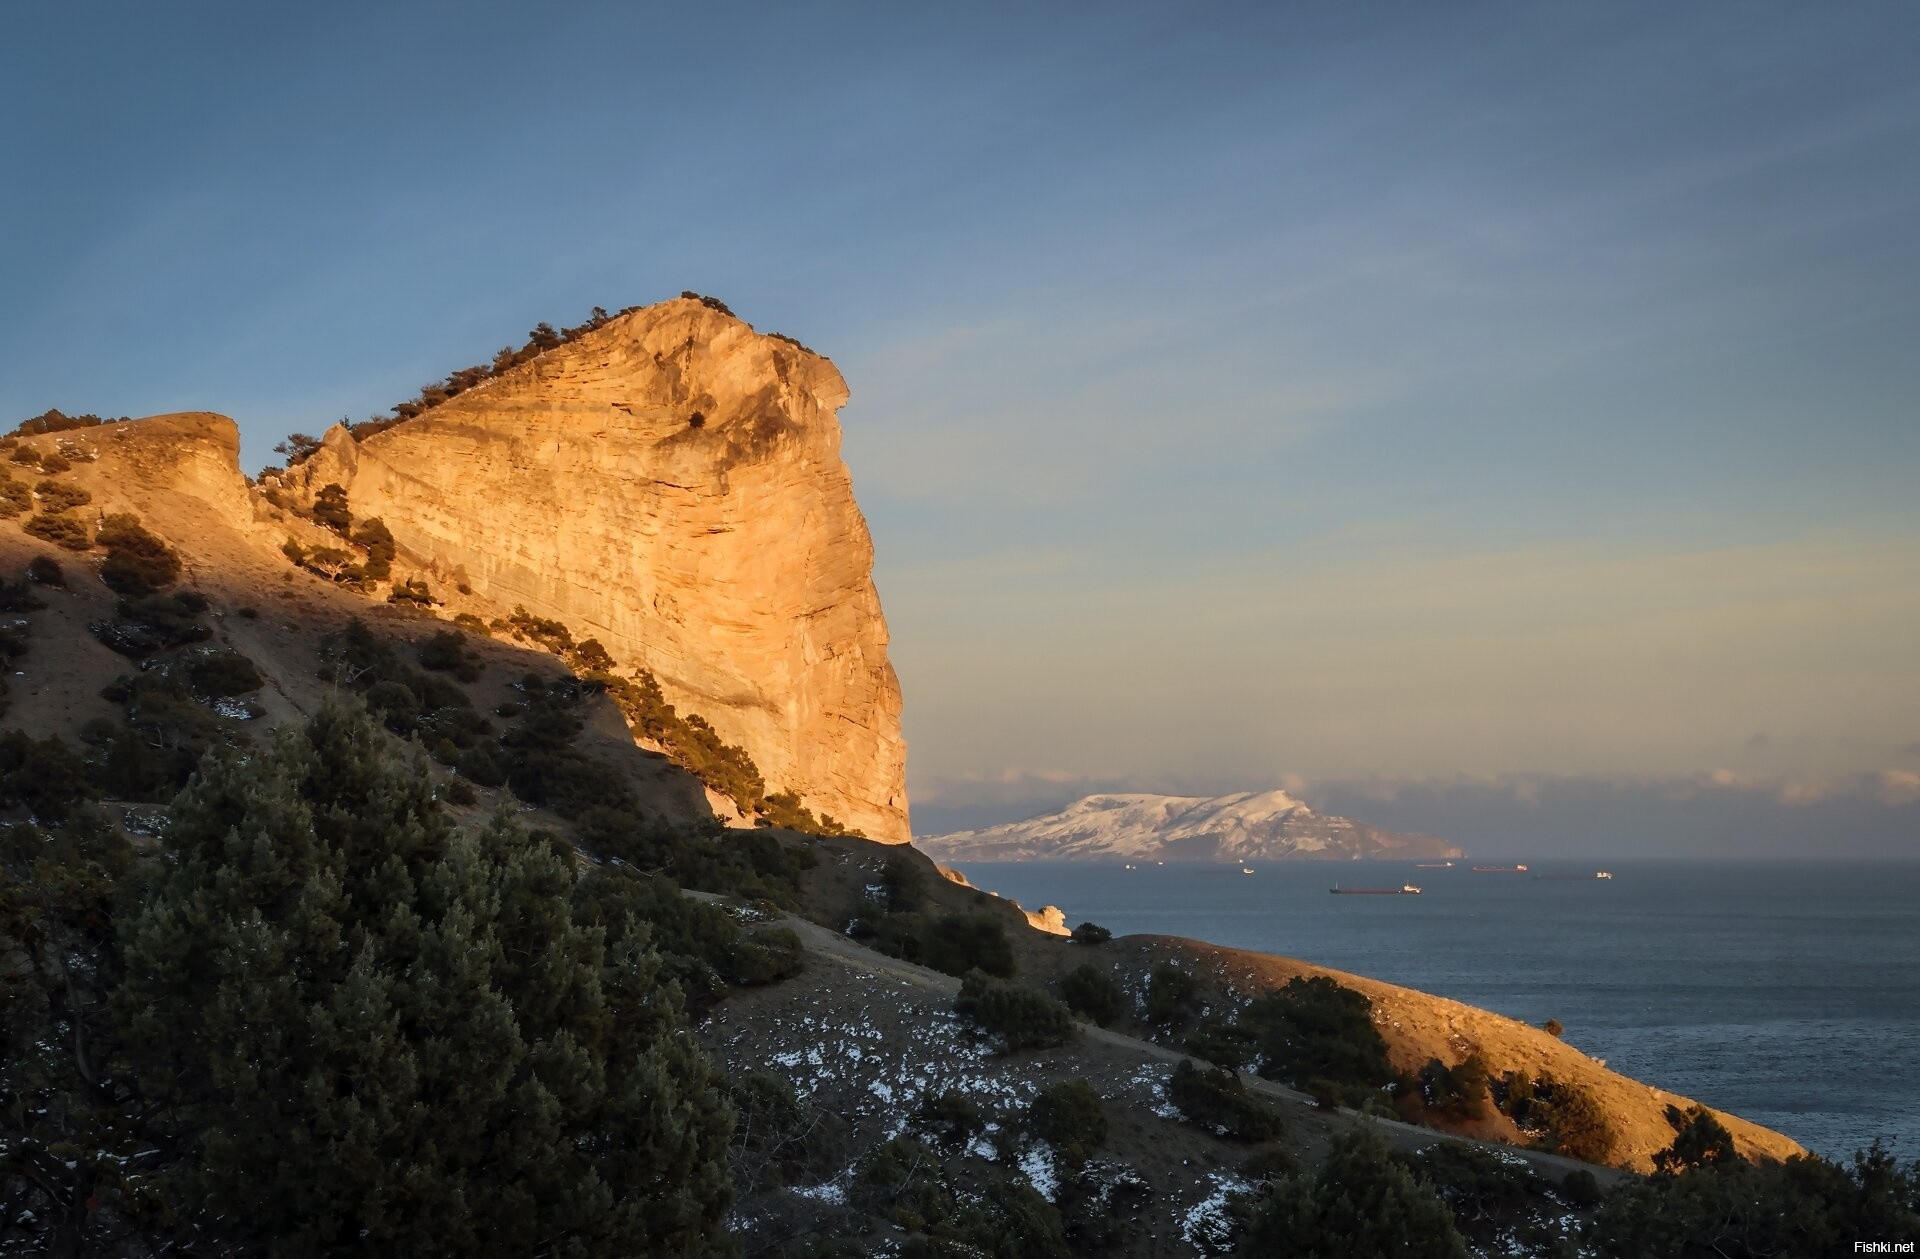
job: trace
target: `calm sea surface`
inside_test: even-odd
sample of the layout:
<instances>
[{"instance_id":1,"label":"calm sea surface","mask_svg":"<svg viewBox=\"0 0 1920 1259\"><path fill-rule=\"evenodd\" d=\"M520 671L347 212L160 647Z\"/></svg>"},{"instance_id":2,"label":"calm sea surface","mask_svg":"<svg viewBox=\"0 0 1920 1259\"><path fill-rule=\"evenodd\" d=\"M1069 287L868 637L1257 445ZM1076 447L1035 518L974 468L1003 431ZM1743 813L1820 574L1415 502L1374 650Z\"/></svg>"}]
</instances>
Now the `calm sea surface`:
<instances>
[{"instance_id":1,"label":"calm sea surface","mask_svg":"<svg viewBox=\"0 0 1920 1259\"><path fill-rule=\"evenodd\" d=\"M1303 959L1452 998L1535 1024L1558 1017L1568 1041L1621 1072L1784 1132L1818 1153L1837 1158L1882 1137L1907 1161L1920 1156L1920 863L1751 864L1608 863L1612 881L1538 880L1531 875L1594 871L1596 864L1534 863L1530 874L1473 874L1465 867L1415 870L1409 863L1257 863L1251 876L1234 867L1027 862L962 864L973 883L1028 906L1061 905L1071 923L1090 919L1118 933L1168 933ZM1395 886L1409 879L1423 888L1421 897L1330 896L1330 886Z\"/></svg>"}]
</instances>

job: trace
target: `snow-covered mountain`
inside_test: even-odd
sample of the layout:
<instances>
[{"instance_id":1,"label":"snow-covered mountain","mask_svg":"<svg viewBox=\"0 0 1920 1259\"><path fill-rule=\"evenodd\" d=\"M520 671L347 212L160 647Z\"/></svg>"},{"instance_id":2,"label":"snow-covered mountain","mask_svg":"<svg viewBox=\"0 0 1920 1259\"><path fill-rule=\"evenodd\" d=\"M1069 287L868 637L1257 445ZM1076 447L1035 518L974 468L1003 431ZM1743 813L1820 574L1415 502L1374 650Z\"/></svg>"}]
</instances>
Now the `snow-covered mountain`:
<instances>
[{"instance_id":1,"label":"snow-covered mountain","mask_svg":"<svg viewBox=\"0 0 1920 1259\"><path fill-rule=\"evenodd\" d=\"M914 840L917 847L943 862L1040 859L1174 860L1235 862L1282 859L1336 860L1462 857L1460 848L1432 836L1384 832L1344 817L1321 814L1282 790L1207 798L1141 794L1106 794L1087 796L1060 811L1018 822Z\"/></svg>"}]
</instances>

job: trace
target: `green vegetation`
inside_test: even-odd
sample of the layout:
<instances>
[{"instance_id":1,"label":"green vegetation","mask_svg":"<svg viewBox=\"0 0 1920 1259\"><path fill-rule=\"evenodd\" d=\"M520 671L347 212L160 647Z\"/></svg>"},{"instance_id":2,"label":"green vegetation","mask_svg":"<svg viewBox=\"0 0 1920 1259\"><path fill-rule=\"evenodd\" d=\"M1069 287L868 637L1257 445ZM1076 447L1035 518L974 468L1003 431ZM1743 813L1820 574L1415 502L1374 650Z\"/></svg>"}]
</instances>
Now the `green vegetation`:
<instances>
[{"instance_id":1,"label":"green vegetation","mask_svg":"<svg viewBox=\"0 0 1920 1259\"><path fill-rule=\"evenodd\" d=\"M49 410L20 423L7 435L11 437L35 436L51 434L110 424L127 422L129 417L106 418L93 414L68 416L56 409Z\"/></svg>"},{"instance_id":2,"label":"green vegetation","mask_svg":"<svg viewBox=\"0 0 1920 1259\"><path fill-rule=\"evenodd\" d=\"M347 491L339 483L328 483L318 492L312 505L311 514L316 522L344 538L349 536L352 524L352 514L349 506Z\"/></svg>"},{"instance_id":3,"label":"green vegetation","mask_svg":"<svg viewBox=\"0 0 1920 1259\"><path fill-rule=\"evenodd\" d=\"M50 513L62 512L90 504L93 496L87 490L50 479L43 479L33 489L43 511Z\"/></svg>"},{"instance_id":4,"label":"green vegetation","mask_svg":"<svg viewBox=\"0 0 1920 1259\"><path fill-rule=\"evenodd\" d=\"M1156 965L1149 974L1146 990L1145 1018L1148 1023L1164 1028L1179 1028L1192 1017L1197 1005L1196 985L1191 974L1170 962L1163 962Z\"/></svg>"},{"instance_id":5,"label":"green vegetation","mask_svg":"<svg viewBox=\"0 0 1920 1259\"><path fill-rule=\"evenodd\" d=\"M34 502L32 491L25 482L19 481L0 469L0 518L14 518L33 510Z\"/></svg>"},{"instance_id":6,"label":"green vegetation","mask_svg":"<svg viewBox=\"0 0 1920 1259\"><path fill-rule=\"evenodd\" d=\"M105 517L95 541L108 552L99 572L102 582L118 593L128 596L148 595L173 585L181 575L182 565L177 555L161 540L144 528L138 518L128 513L116 513Z\"/></svg>"},{"instance_id":7,"label":"green vegetation","mask_svg":"<svg viewBox=\"0 0 1920 1259\"><path fill-rule=\"evenodd\" d=\"M1516 1073L1494 1083L1491 1091L1497 1106L1524 1130L1540 1133L1537 1145L1589 1163L1608 1164L1619 1138L1600 1103L1582 1085L1545 1076L1537 1080L1526 1073Z\"/></svg>"},{"instance_id":8,"label":"green vegetation","mask_svg":"<svg viewBox=\"0 0 1920 1259\"><path fill-rule=\"evenodd\" d=\"M888 954L960 977L974 970L999 978L1010 978L1016 970L1012 942L1002 921L986 913L946 913L935 915L913 912L880 914L859 919L856 935L870 940L873 946Z\"/></svg>"},{"instance_id":9,"label":"green vegetation","mask_svg":"<svg viewBox=\"0 0 1920 1259\"><path fill-rule=\"evenodd\" d=\"M1076 1015L1097 1026L1108 1026L1126 1013L1125 995L1117 983L1107 975L1083 963L1062 977L1058 983L1059 995Z\"/></svg>"},{"instance_id":10,"label":"green vegetation","mask_svg":"<svg viewBox=\"0 0 1920 1259\"><path fill-rule=\"evenodd\" d=\"M1083 922L1073 927L1070 938L1076 943L1091 946L1105 944L1111 940L1112 934L1108 929L1091 922Z\"/></svg>"},{"instance_id":11,"label":"green vegetation","mask_svg":"<svg viewBox=\"0 0 1920 1259\"><path fill-rule=\"evenodd\" d=\"M1083 1080L1077 1078L1054 1083L1042 1088L1030 1104L1024 1121L1027 1130L1056 1149L1063 1157L1077 1162L1086 1160L1107 1139L1108 1123L1100 1095Z\"/></svg>"},{"instance_id":12,"label":"green vegetation","mask_svg":"<svg viewBox=\"0 0 1920 1259\"><path fill-rule=\"evenodd\" d=\"M1223 1138L1245 1142L1259 1142L1273 1139L1282 1133L1283 1125L1279 1115L1266 1103L1250 1092L1234 1073L1215 1068L1203 1069L1184 1059L1175 1069L1167 1086L1168 1099L1190 1122Z\"/></svg>"},{"instance_id":13,"label":"green vegetation","mask_svg":"<svg viewBox=\"0 0 1920 1259\"><path fill-rule=\"evenodd\" d=\"M1022 1049L1054 1047L1070 1042L1076 1034L1073 1017L1065 1005L1044 992L974 971L964 976L961 989L955 1001L954 1011L983 1033L998 1040L1002 1052L1011 1053Z\"/></svg>"},{"instance_id":14,"label":"green vegetation","mask_svg":"<svg viewBox=\"0 0 1920 1259\"><path fill-rule=\"evenodd\" d=\"M40 514L30 517L23 526L24 531L31 536L72 551L85 551L92 547L92 539L86 524L78 518L67 514Z\"/></svg>"},{"instance_id":15,"label":"green vegetation","mask_svg":"<svg viewBox=\"0 0 1920 1259\"><path fill-rule=\"evenodd\" d=\"M1605 1259L1635 1259L1656 1254L1664 1259L1704 1259L1847 1254L1858 1239L1910 1239L1920 1235L1920 1161L1902 1166L1878 1144L1842 1165L1811 1157L1794 1157L1781 1164L1752 1165L1737 1159L1715 1159L1696 1167L1637 1180L1611 1193L1582 1237L1583 1252Z\"/></svg>"},{"instance_id":16,"label":"green vegetation","mask_svg":"<svg viewBox=\"0 0 1920 1259\"><path fill-rule=\"evenodd\" d=\"M366 557L363 566L363 574L368 580L385 581L390 577L392 563L398 553L394 536L379 517L365 519L352 529L349 540L364 550ZM344 509L344 494L341 503Z\"/></svg>"},{"instance_id":17,"label":"green vegetation","mask_svg":"<svg viewBox=\"0 0 1920 1259\"><path fill-rule=\"evenodd\" d=\"M1670 1104L1664 1114L1677 1133L1670 1147L1655 1154L1652 1159L1657 1170L1674 1173L1732 1162L1738 1157L1731 1134L1710 1110L1696 1104L1683 1111Z\"/></svg>"},{"instance_id":18,"label":"green vegetation","mask_svg":"<svg viewBox=\"0 0 1920 1259\"><path fill-rule=\"evenodd\" d=\"M1313 1173L1278 1179L1256 1209L1239 1241L1239 1253L1254 1255L1285 1255L1299 1259L1346 1259L1358 1255L1394 1256L1398 1259L1466 1259L1468 1251L1449 1210L1428 1183L1423 1182L1390 1154L1380 1136L1363 1126L1337 1136L1325 1162Z\"/></svg>"},{"instance_id":19,"label":"green vegetation","mask_svg":"<svg viewBox=\"0 0 1920 1259\"><path fill-rule=\"evenodd\" d=\"M140 660L157 652L210 638L212 631L201 619L208 606L205 598L190 592L178 592L171 595L156 594L118 599L113 620L91 624L89 629L100 642L121 655Z\"/></svg>"},{"instance_id":20,"label":"green vegetation","mask_svg":"<svg viewBox=\"0 0 1920 1259\"><path fill-rule=\"evenodd\" d=\"M262 754L210 757L176 807L151 895L125 928L126 978L113 1000L141 1089L162 1108L158 1120L197 1166L165 1189L174 1211L280 1252L315 1253L346 1247L390 1253L531 1254L564 1239L576 1253L691 1253L718 1250L729 1192L724 1155L731 1117L718 1080L682 1034L684 1018L642 924L630 916L589 925L573 916L574 879L562 851L500 819L476 835L455 831L438 808L423 765L394 758L371 722L330 709Z\"/></svg>"},{"instance_id":21,"label":"green vegetation","mask_svg":"<svg viewBox=\"0 0 1920 1259\"><path fill-rule=\"evenodd\" d=\"M1430 1059L1416 1076L1415 1089L1407 1091L1419 1097L1422 1112L1456 1123L1474 1122L1488 1117L1493 1109L1488 1068L1482 1055L1474 1053L1455 1066L1448 1067L1438 1059Z\"/></svg>"},{"instance_id":22,"label":"green vegetation","mask_svg":"<svg viewBox=\"0 0 1920 1259\"><path fill-rule=\"evenodd\" d=\"M94 787L110 799L168 802L184 785L206 752L217 745L236 745L245 741L235 722L213 713L186 679L194 670L189 668L140 672L120 678L103 690L102 697L122 706L121 722L97 719L82 729L82 740L87 746L87 775ZM223 650L197 661L204 683L219 692L240 694L261 684L253 664L237 653Z\"/></svg>"},{"instance_id":23,"label":"green vegetation","mask_svg":"<svg viewBox=\"0 0 1920 1259\"><path fill-rule=\"evenodd\" d=\"M46 554L35 555L26 567L26 575L29 580L39 585L64 589L67 585L64 570L56 558Z\"/></svg>"},{"instance_id":24,"label":"green vegetation","mask_svg":"<svg viewBox=\"0 0 1920 1259\"><path fill-rule=\"evenodd\" d=\"M612 317L602 308L594 307L585 323L557 330L543 321L530 332L527 341L521 348L503 347L488 364L471 366L449 374L444 381L424 386L414 398L391 407L391 416L374 416L363 422L345 424L355 441L364 440L413 418L465 392L604 325ZM276 451L286 455L290 467L310 456L320 443L302 434L294 434ZM630 307L619 313L624 314L636 308Z\"/></svg>"},{"instance_id":25,"label":"green vegetation","mask_svg":"<svg viewBox=\"0 0 1920 1259\"><path fill-rule=\"evenodd\" d=\"M1384 1041L1373 1024L1371 1001L1363 994L1338 984L1328 976L1295 977L1281 988L1257 998L1242 1014L1239 1023L1254 1034L1260 1057L1259 1073L1311 1091L1316 1083L1348 1105L1359 1107L1394 1079Z\"/></svg>"}]
</instances>

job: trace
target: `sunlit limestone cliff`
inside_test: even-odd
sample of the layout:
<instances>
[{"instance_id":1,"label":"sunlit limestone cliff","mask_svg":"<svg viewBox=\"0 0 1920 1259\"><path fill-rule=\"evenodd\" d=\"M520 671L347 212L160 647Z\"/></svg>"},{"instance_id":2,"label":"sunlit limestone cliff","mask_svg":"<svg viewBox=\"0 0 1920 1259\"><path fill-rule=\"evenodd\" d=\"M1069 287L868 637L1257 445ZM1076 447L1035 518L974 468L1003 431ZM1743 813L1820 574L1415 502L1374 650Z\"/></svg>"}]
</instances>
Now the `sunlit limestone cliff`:
<instances>
[{"instance_id":1,"label":"sunlit limestone cliff","mask_svg":"<svg viewBox=\"0 0 1920 1259\"><path fill-rule=\"evenodd\" d=\"M289 480L307 499L334 482L346 489L356 515L382 517L406 556L423 565L437 583L568 625L577 638L596 637L619 661L652 669L670 700L707 718L724 739L744 745L769 783L877 839L908 838L900 689L886 654L887 630L871 577L873 546L840 455L836 410L848 399L847 385L829 360L692 299L678 299L624 314L397 427L357 442L339 426Z\"/></svg>"}]
</instances>

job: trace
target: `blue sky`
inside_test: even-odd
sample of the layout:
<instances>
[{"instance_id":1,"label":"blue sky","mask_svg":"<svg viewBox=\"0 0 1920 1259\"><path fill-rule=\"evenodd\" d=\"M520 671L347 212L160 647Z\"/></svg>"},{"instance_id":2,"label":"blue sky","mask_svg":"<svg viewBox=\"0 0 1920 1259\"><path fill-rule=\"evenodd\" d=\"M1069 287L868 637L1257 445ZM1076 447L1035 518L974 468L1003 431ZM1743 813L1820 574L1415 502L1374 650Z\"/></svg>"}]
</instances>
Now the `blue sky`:
<instances>
[{"instance_id":1,"label":"blue sky","mask_svg":"<svg viewBox=\"0 0 1920 1259\"><path fill-rule=\"evenodd\" d=\"M1530 776L1729 782L1776 800L1862 781L1903 811L1920 757L1920 354L1920 10L1865 4L1524 6L757 6L713 16L685 7L55 5L11 13L0 57L0 416L212 408L240 420L253 466L283 433L370 414L547 321L700 289L834 357L852 386L844 449L874 531L923 815L1042 802L1096 783L1182 791L1297 784L1507 782ZM1906 820L1875 851L1915 843Z\"/></svg>"}]
</instances>

